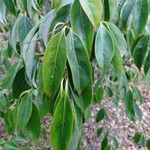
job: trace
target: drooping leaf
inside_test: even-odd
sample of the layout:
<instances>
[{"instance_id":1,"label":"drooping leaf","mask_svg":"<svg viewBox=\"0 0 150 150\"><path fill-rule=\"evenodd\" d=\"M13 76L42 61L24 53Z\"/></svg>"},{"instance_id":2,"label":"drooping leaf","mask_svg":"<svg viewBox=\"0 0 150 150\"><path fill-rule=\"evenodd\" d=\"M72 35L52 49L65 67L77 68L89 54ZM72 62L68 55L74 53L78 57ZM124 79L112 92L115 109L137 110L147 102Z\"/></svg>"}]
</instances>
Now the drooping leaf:
<instances>
[{"instance_id":1,"label":"drooping leaf","mask_svg":"<svg viewBox=\"0 0 150 150\"><path fill-rule=\"evenodd\" d=\"M39 138L41 129L41 125L39 112L36 106L33 104L32 107L32 112L31 116L27 125L27 129L35 139Z\"/></svg>"},{"instance_id":2,"label":"drooping leaf","mask_svg":"<svg viewBox=\"0 0 150 150\"><path fill-rule=\"evenodd\" d=\"M22 16L19 20L17 27L17 29L19 40L21 43L23 42L28 33L32 28L32 24L31 20L27 17L26 16Z\"/></svg>"},{"instance_id":3,"label":"drooping leaf","mask_svg":"<svg viewBox=\"0 0 150 150\"><path fill-rule=\"evenodd\" d=\"M21 100L21 101L18 107L17 116L17 125L21 132L22 131L23 131L28 123L32 113L32 100L31 93L27 93Z\"/></svg>"},{"instance_id":4,"label":"drooping leaf","mask_svg":"<svg viewBox=\"0 0 150 150\"><path fill-rule=\"evenodd\" d=\"M6 7L11 14L15 16L17 15L15 5L12 0L4 0L4 3Z\"/></svg>"},{"instance_id":5,"label":"drooping leaf","mask_svg":"<svg viewBox=\"0 0 150 150\"><path fill-rule=\"evenodd\" d=\"M103 22L103 23L108 29L111 35L113 43L114 49L114 55L112 61L112 63L116 74L119 78L121 76L123 69L123 64L122 60L121 53L122 52L122 56L126 53L122 51L124 51L126 50L123 50L122 47L124 45L124 47L126 43L124 39L121 35L121 33L119 33L119 31L116 26L111 23L109 23ZM118 36L120 36L120 40L123 40L122 43L120 42ZM124 44L123 45L122 45L120 44Z\"/></svg>"},{"instance_id":6,"label":"drooping leaf","mask_svg":"<svg viewBox=\"0 0 150 150\"><path fill-rule=\"evenodd\" d=\"M10 134L14 131L15 127L15 118L14 114L15 116L14 111L13 109L9 109L5 114L4 117L5 125L6 123L5 127L8 133Z\"/></svg>"},{"instance_id":7,"label":"drooping leaf","mask_svg":"<svg viewBox=\"0 0 150 150\"><path fill-rule=\"evenodd\" d=\"M0 1L0 20L3 24L5 22L6 12L6 6L5 6L3 1Z\"/></svg>"},{"instance_id":8,"label":"drooping leaf","mask_svg":"<svg viewBox=\"0 0 150 150\"><path fill-rule=\"evenodd\" d=\"M87 17L85 13L80 5L79 0L75 0L73 4L72 3L71 14L71 22L72 30L80 37L83 42L83 43L85 46L89 54L89 56L91 55L93 40L94 36L94 32L93 27L91 23ZM79 11L76 11L77 10Z\"/></svg>"},{"instance_id":9,"label":"drooping leaf","mask_svg":"<svg viewBox=\"0 0 150 150\"><path fill-rule=\"evenodd\" d=\"M97 132L97 136L100 137L101 136L103 131L103 127L102 127L98 129Z\"/></svg>"},{"instance_id":10,"label":"drooping leaf","mask_svg":"<svg viewBox=\"0 0 150 150\"><path fill-rule=\"evenodd\" d=\"M58 9L56 15L53 20L50 28L50 31L53 31L54 27L58 24L56 23L64 22L62 23L67 23L68 21L68 16L70 13L70 9L71 5L69 4L64 6L63 6Z\"/></svg>"},{"instance_id":11,"label":"drooping leaf","mask_svg":"<svg viewBox=\"0 0 150 150\"><path fill-rule=\"evenodd\" d=\"M150 150L150 139L148 140L146 145L148 150Z\"/></svg>"},{"instance_id":12,"label":"drooping leaf","mask_svg":"<svg viewBox=\"0 0 150 150\"><path fill-rule=\"evenodd\" d=\"M42 37L44 38L42 38L45 46L47 46L49 38L49 32L51 31L49 31L52 24L52 22L56 15L56 11L54 10L51 11L45 15L43 19L42 20L39 30L39 36Z\"/></svg>"},{"instance_id":13,"label":"drooping leaf","mask_svg":"<svg viewBox=\"0 0 150 150\"><path fill-rule=\"evenodd\" d=\"M17 63L11 66L8 70L6 75L2 80L0 83L0 88L3 89L9 89L13 86L12 85L17 73L21 66L21 62L20 62L18 63Z\"/></svg>"},{"instance_id":14,"label":"drooping leaf","mask_svg":"<svg viewBox=\"0 0 150 150\"><path fill-rule=\"evenodd\" d=\"M136 37L138 37L139 34L141 34L147 22L148 16L148 1L146 0L136 0L135 5L134 3L133 14L132 23L134 32Z\"/></svg>"},{"instance_id":15,"label":"drooping leaf","mask_svg":"<svg viewBox=\"0 0 150 150\"><path fill-rule=\"evenodd\" d=\"M127 51L127 44L125 39L122 33L113 23L109 22L107 22L107 24L111 32L116 40L116 42L118 45L121 55L122 56L126 55Z\"/></svg>"},{"instance_id":16,"label":"drooping leaf","mask_svg":"<svg viewBox=\"0 0 150 150\"><path fill-rule=\"evenodd\" d=\"M16 75L15 79L14 79L12 87L14 99L15 97L16 99L19 98L20 94L25 91L28 90L29 90L30 86L28 84L25 79L25 69L23 68L19 70Z\"/></svg>"},{"instance_id":17,"label":"drooping leaf","mask_svg":"<svg viewBox=\"0 0 150 150\"><path fill-rule=\"evenodd\" d=\"M110 33L105 26L101 23L96 36L95 47L95 56L98 64L100 68L103 73L106 73L114 55L115 50L114 47L112 37Z\"/></svg>"},{"instance_id":18,"label":"drooping leaf","mask_svg":"<svg viewBox=\"0 0 150 150\"><path fill-rule=\"evenodd\" d=\"M121 10L119 22L119 27L124 30L126 30L128 26L128 24L129 16L130 16L134 6L136 0L127 0L124 4Z\"/></svg>"},{"instance_id":19,"label":"drooping leaf","mask_svg":"<svg viewBox=\"0 0 150 150\"><path fill-rule=\"evenodd\" d=\"M96 91L96 94L94 100L94 104L99 103L103 100L104 92L104 91L103 87L99 87Z\"/></svg>"},{"instance_id":20,"label":"drooping leaf","mask_svg":"<svg viewBox=\"0 0 150 150\"><path fill-rule=\"evenodd\" d=\"M134 60L134 62L138 69L141 70L141 68L143 64L146 52L147 52L147 49L149 40L149 36L147 35L145 36L141 39L139 41L135 47L134 50L133 54Z\"/></svg>"},{"instance_id":21,"label":"drooping leaf","mask_svg":"<svg viewBox=\"0 0 150 150\"><path fill-rule=\"evenodd\" d=\"M141 110L137 104L138 103L134 102L133 105L134 112L136 117L139 121L142 121L142 114Z\"/></svg>"},{"instance_id":22,"label":"drooping leaf","mask_svg":"<svg viewBox=\"0 0 150 150\"><path fill-rule=\"evenodd\" d=\"M87 52L82 42L78 36L72 32L70 32L67 38L68 57L69 64L71 69L72 76L74 85L78 93L81 94L82 92L87 86L91 79L92 74L91 70L90 61L89 61Z\"/></svg>"},{"instance_id":23,"label":"drooping leaf","mask_svg":"<svg viewBox=\"0 0 150 150\"><path fill-rule=\"evenodd\" d=\"M98 26L99 26L102 14L102 4L101 0L79 0L82 7L84 11L88 17L92 24L95 30L97 30Z\"/></svg>"},{"instance_id":24,"label":"drooping leaf","mask_svg":"<svg viewBox=\"0 0 150 150\"><path fill-rule=\"evenodd\" d=\"M150 50L149 53L146 59L144 66L144 72L146 76L150 68Z\"/></svg>"},{"instance_id":25,"label":"drooping leaf","mask_svg":"<svg viewBox=\"0 0 150 150\"><path fill-rule=\"evenodd\" d=\"M31 85L34 84L34 86L36 86L33 82L34 71L35 71L37 61L35 55L36 40L38 35L36 32L37 30L37 26L36 26L31 30L30 31L23 42L22 54L24 61L26 70L26 74L28 78Z\"/></svg>"},{"instance_id":26,"label":"drooping leaf","mask_svg":"<svg viewBox=\"0 0 150 150\"><path fill-rule=\"evenodd\" d=\"M58 103L56 107L56 109L54 113L54 118L51 129L51 142L54 149L55 150L68 150L71 139L72 134L73 130L73 125L74 119L72 110L69 98L70 97L66 94L68 93L63 93L63 94Z\"/></svg>"},{"instance_id":27,"label":"drooping leaf","mask_svg":"<svg viewBox=\"0 0 150 150\"><path fill-rule=\"evenodd\" d=\"M126 110L127 115L130 120L134 120L135 116L133 106L133 101L134 103L133 97L133 93L130 91L129 90L126 94L125 100Z\"/></svg>"},{"instance_id":28,"label":"drooping leaf","mask_svg":"<svg viewBox=\"0 0 150 150\"><path fill-rule=\"evenodd\" d=\"M54 96L56 93L58 89L62 78L65 70L65 66L67 58L66 43L65 38L64 31L62 31L57 34L53 36L48 45L45 51L44 57L43 68L43 75L44 89L45 93L49 96Z\"/></svg>"},{"instance_id":29,"label":"drooping leaf","mask_svg":"<svg viewBox=\"0 0 150 150\"><path fill-rule=\"evenodd\" d=\"M98 113L96 117L96 122L99 122L106 118L107 116L106 110L103 108L101 108Z\"/></svg>"},{"instance_id":30,"label":"drooping leaf","mask_svg":"<svg viewBox=\"0 0 150 150\"><path fill-rule=\"evenodd\" d=\"M114 17L116 12L117 4L116 0L104 0L104 20L107 21L108 21Z\"/></svg>"}]
</instances>

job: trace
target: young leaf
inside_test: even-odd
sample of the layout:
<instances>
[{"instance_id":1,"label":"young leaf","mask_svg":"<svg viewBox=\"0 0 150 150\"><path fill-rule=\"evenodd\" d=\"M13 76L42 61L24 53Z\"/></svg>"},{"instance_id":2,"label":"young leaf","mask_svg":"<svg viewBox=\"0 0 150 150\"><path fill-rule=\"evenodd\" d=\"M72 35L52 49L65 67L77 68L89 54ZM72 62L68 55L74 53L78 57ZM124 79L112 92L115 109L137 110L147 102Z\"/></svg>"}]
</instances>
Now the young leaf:
<instances>
[{"instance_id":1,"label":"young leaf","mask_svg":"<svg viewBox=\"0 0 150 150\"><path fill-rule=\"evenodd\" d=\"M101 23L96 36L95 49L95 56L98 64L100 68L103 73L106 73L114 55L115 50L114 47L112 37L110 33L105 26Z\"/></svg>"},{"instance_id":2,"label":"young leaf","mask_svg":"<svg viewBox=\"0 0 150 150\"><path fill-rule=\"evenodd\" d=\"M74 119L72 110L69 97L66 93L63 93L63 94L58 103L56 107L56 109L54 113L54 118L51 129L51 143L54 149L55 150L69 150L68 147L70 143L73 130L73 125Z\"/></svg>"},{"instance_id":3,"label":"young leaf","mask_svg":"<svg viewBox=\"0 0 150 150\"><path fill-rule=\"evenodd\" d=\"M71 14L71 23L72 29L80 38L83 42L83 43L85 46L89 54L90 57L91 55L92 47L94 35L94 32L93 27L91 23L87 17L85 13L80 5L79 0L75 0L73 4L72 3ZM79 11L76 11L77 10Z\"/></svg>"},{"instance_id":4,"label":"young leaf","mask_svg":"<svg viewBox=\"0 0 150 150\"><path fill-rule=\"evenodd\" d=\"M98 113L96 117L96 122L99 122L106 118L107 116L106 110L103 108L101 108Z\"/></svg>"},{"instance_id":5,"label":"young leaf","mask_svg":"<svg viewBox=\"0 0 150 150\"><path fill-rule=\"evenodd\" d=\"M32 98L30 93L27 94L22 98L20 103L18 107L17 116L17 122L18 128L22 131L23 131L28 123L32 113Z\"/></svg>"},{"instance_id":6,"label":"young leaf","mask_svg":"<svg viewBox=\"0 0 150 150\"><path fill-rule=\"evenodd\" d=\"M32 112L31 116L27 125L27 129L32 135L35 139L39 138L41 129L41 125L39 112L36 106L33 104L32 107Z\"/></svg>"},{"instance_id":7,"label":"young leaf","mask_svg":"<svg viewBox=\"0 0 150 150\"><path fill-rule=\"evenodd\" d=\"M138 37L139 34L141 34L147 22L148 16L148 1L146 0L136 0L135 5L134 3L133 14L132 23L134 32L136 37Z\"/></svg>"},{"instance_id":8,"label":"young leaf","mask_svg":"<svg viewBox=\"0 0 150 150\"><path fill-rule=\"evenodd\" d=\"M139 41L135 47L134 50L133 54L134 60L134 62L138 69L141 70L141 68L143 64L144 60L147 50L149 40L149 36L147 35L145 36L141 39Z\"/></svg>"},{"instance_id":9,"label":"young leaf","mask_svg":"<svg viewBox=\"0 0 150 150\"><path fill-rule=\"evenodd\" d=\"M101 0L79 0L81 5L87 16L91 22L94 27L95 30L97 30L98 26L99 26L102 14L102 4Z\"/></svg>"},{"instance_id":10,"label":"young leaf","mask_svg":"<svg viewBox=\"0 0 150 150\"><path fill-rule=\"evenodd\" d=\"M48 45L45 51L44 57L43 68L43 75L44 89L45 93L49 96L54 96L56 93L58 89L62 78L65 70L65 68L67 57L66 44L64 31L62 31L57 34L53 36Z\"/></svg>"},{"instance_id":11,"label":"young leaf","mask_svg":"<svg viewBox=\"0 0 150 150\"><path fill-rule=\"evenodd\" d=\"M78 36L72 32L71 31L67 37L67 41L68 55L68 59L71 70L73 81L75 87L79 95L80 94L82 93L82 92L87 86L91 80L92 75L90 62L88 58L87 52L82 42Z\"/></svg>"},{"instance_id":12,"label":"young leaf","mask_svg":"<svg viewBox=\"0 0 150 150\"><path fill-rule=\"evenodd\" d=\"M58 9L62 3L62 0L52 0L53 6L55 9Z\"/></svg>"}]
</instances>

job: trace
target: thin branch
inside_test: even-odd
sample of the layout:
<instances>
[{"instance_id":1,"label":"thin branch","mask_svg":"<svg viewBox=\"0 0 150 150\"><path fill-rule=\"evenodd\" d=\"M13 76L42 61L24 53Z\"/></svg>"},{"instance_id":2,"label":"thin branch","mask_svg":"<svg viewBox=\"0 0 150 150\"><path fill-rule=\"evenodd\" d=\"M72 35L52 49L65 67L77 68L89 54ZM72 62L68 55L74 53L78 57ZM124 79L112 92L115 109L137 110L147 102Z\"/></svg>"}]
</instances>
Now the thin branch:
<instances>
[{"instance_id":1,"label":"thin branch","mask_svg":"<svg viewBox=\"0 0 150 150\"><path fill-rule=\"evenodd\" d=\"M54 31L49 32L48 34L40 37L36 39L22 44L22 46L28 44L33 43L31 42L35 42L43 38L48 36L49 35L53 34L54 32L58 31L66 25L64 23L64 25L58 28Z\"/></svg>"}]
</instances>

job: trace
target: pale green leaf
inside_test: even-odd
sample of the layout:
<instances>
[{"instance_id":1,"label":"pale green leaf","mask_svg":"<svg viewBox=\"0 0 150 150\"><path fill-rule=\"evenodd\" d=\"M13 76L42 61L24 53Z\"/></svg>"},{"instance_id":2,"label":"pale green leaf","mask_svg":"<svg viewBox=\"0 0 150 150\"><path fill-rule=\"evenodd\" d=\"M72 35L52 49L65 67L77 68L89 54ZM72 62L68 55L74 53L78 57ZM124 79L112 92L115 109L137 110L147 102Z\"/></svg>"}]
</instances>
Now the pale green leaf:
<instances>
[{"instance_id":1,"label":"pale green leaf","mask_svg":"<svg viewBox=\"0 0 150 150\"><path fill-rule=\"evenodd\" d=\"M70 102L70 100L67 94L65 93L63 93L62 96L59 101L56 107L56 109L54 113L54 118L51 129L51 143L53 147L54 150L69 150L69 144L70 144L73 131L73 127L74 119L72 108Z\"/></svg>"},{"instance_id":2,"label":"pale green leaf","mask_svg":"<svg viewBox=\"0 0 150 150\"><path fill-rule=\"evenodd\" d=\"M79 0L82 7L89 19L94 27L95 30L97 30L98 26L99 26L102 14L102 4L101 0Z\"/></svg>"},{"instance_id":3,"label":"pale green leaf","mask_svg":"<svg viewBox=\"0 0 150 150\"><path fill-rule=\"evenodd\" d=\"M62 31L52 37L45 51L44 57L43 68L43 75L44 89L45 93L49 96L54 96L57 92L58 88L59 88L62 77L63 77L66 65L67 56L66 43L65 38L64 31Z\"/></svg>"}]
</instances>

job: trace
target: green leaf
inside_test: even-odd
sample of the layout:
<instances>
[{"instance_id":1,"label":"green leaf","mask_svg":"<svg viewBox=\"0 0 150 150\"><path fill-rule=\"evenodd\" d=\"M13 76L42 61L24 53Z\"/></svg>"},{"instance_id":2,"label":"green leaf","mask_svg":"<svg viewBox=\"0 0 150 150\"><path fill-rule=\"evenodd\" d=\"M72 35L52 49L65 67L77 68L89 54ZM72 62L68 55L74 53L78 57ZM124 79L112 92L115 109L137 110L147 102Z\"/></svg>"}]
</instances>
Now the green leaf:
<instances>
[{"instance_id":1,"label":"green leaf","mask_svg":"<svg viewBox=\"0 0 150 150\"><path fill-rule=\"evenodd\" d=\"M99 122L106 118L107 116L106 110L103 108L101 108L98 113L96 117L96 122Z\"/></svg>"},{"instance_id":2,"label":"green leaf","mask_svg":"<svg viewBox=\"0 0 150 150\"><path fill-rule=\"evenodd\" d=\"M70 14L70 6L72 5L69 4L64 6L63 6L58 9L56 15L53 20L50 28L50 31L53 31L54 27L58 24L57 23L63 22L65 22L63 23L68 22L68 17Z\"/></svg>"},{"instance_id":3,"label":"green leaf","mask_svg":"<svg viewBox=\"0 0 150 150\"><path fill-rule=\"evenodd\" d=\"M135 116L133 106L133 101L134 103L133 97L133 93L130 91L129 90L126 94L125 101L126 111L127 115L130 120L134 120Z\"/></svg>"},{"instance_id":4,"label":"green leaf","mask_svg":"<svg viewBox=\"0 0 150 150\"><path fill-rule=\"evenodd\" d=\"M89 83L86 88L85 88L80 96L79 96L83 102L83 106L84 110L86 110L90 104L92 100L93 96L92 83L93 82L89 82Z\"/></svg>"},{"instance_id":5,"label":"green leaf","mask_svg":"<svg viewBox=\"0 0 150 150\"><path fill-rule=\"evenodd\" d=\"M100 88L97 88L95 97L94 102L94 104L99 103L103 100L104 92L104 91L103 87L98 87Z\"/></svg>"},{"instance_id":6,"label":"green leaf","mask_svg":"<svg viewBox=\"0 0 150 150\"><path fill-rule=\"evenodd\" d=\"M53 6L55 9L58 9L62 3L62 0L52 0Z\"/></svg>"},{"instance_id":7,"label":"green leaf","mask_svg":"<svg viewBox=\"0 0 150 150\"><path fill-rule=\"evenodd\" d=\"M134 50L133 54L134 60L134 62L138 69L141 70L141 68L143 64L144 60L147 50L149 40L149 36L147 35L145 36L141 39L139 41L135 47Z\"/></svg>"},{"instance_id":8,"label":"green leaf","mask_svg":"<svg viewBox=\"0 0 150 150\"><path fill-rule=\"evenodd\" d=\"M18 128L21 130L19 131L23 131L28 123L32 113L32 100L31 93L27 93L21 100L21 101L18 107L17 116L17 122Z\"/></svg>"},{"instance_id":9,"label":"green leaf","mask_svg":"<svg viewBox=\"0 0 150 150\"><path fill-rule=\"evenodd\" d=\"M73 124L74 120L73 113L70 102L69 96L65 93L64 92L58 103L56 107L56 109L54 113L54 118L51 129L51 143L54 149L55 150L69 150L68 147L71 141L71 139L73 131Z\"/></svg>"},{"instance_id":10,"label":"green leaf","mask_svg":"<svg viewBox=\"0 0 150 150\"><path fill-rule=\"evenodd\" d=\"M45 51L44 57L43 68L43 75L44 89L45 93L49 96L54 96L57 92L58 89L60 85L61 80L63 76L65 69L66 62L67 58L66 43L65 38L64 31L63 31L53 36L48 45Z\"/></svg>"},{"instance_id":11,"label":"green leaf","mask_svg":"<svg viewBox=\"0 0 150 150\"><path fill-rule=\"evenodd\" d=\"M92 46L93 45L94 33L93 27L91 23L87 17L85 13L80 5L79 1L77 0L75 0L73 4L72 3L71 14L71 25L72 29L80 38L83 42L83 43L85 46L89 54L89 56L91 56ZM79 11L76 11L77 10Z\"/></svg>"},{"instance_id":12,"label":"green leaf","mask_svg":"<svg viewBox=\"0 0 150 150\"><path fill-rule=\"evenodd\" d=\"M8 70L6 75L2 80L0 83L0 88L3 89L9 89L13 86L12 85L17 73L21 66L21 62L20 62L18 63L17 63L11 66Z\"/></svg>"},{"instance_id":13,"label":"green leaf","mask_svg":"<svg viewBox=\"0 0 150 150\"><path fill-rule=\"evenodd\" d=\"M148 1L146 0L136 0L133 10L133 14L132 23L134 32L136 37L138 37L138 35L140 35L145 27L146 23L147 23L148 15Z\"/></svg>"},{"instance_id":14,"label":"green leaf","mask_svg":"<svg viewBox=\"0 0 150 150\"><path fill-rule=\"evenodd\" d=\"M146 76L150 68L150 50L149 53L146 59L144 66L144 72Z\"/></svg>"},{"instance_id":15,"label":"green leaf","mask_svg":"<svg viewBox=\"0 0 150 150\"><path fill-rule=\"evenodd\" d=\"M9 12L13 15L16 16L16 12L15 5L12 0L4 0L4 3Z\"/></svg>"},{"instance_id":16,"label":"green leaf","mask_svg":"<svg viewBox=\"0 0 150 150\"><path fill-rule=\"evenodd\" d=\"M78 36L72 32L71 31L67 37L67 41L68 55L68 59L71 70L73 81L75 88L80 96L81 92L82 94L82 92L87 86L91 80L92 75L90 62L88 58L87 52L82 42Z\"/></svg>"},{"instance_id":17,"label":"green leaf","mask_svg":"<svg viewBox=\"0 0 150 150\"><path fill-rule=\"evenodd\" d=\"M37 26L36 26L31 30L30 31L26 37L23 43L22 54L24 61L26 70L26 74L29 80L29 82L32 86L32 83L35 87L36 86L32 79L33 79L35 68L36 70L36 65L37 61L35 57L35 51L36 45L37 39L36 41L38 34L36 33L37 29Z\"/></svg>"},{"instance_id":18,"label":"green leaf","mask_svg":"<svg viewBox=\"0 0 150 150\"><path fill-rule=\"evenodd\" d=\"M112 37L110 33L105 26L101 23L96 36L95 49L95 56L98 64L100 68L103 73L106 73L109 67L114 55L115 50L114 47Z\"/></svg>"},{"instance_id":19,"label":"green leaf","mask_svg":"<svg viewBox=\"0 0 150 150\"><path fill-rule=\"evenodd\" d=\"M6 8L3 1L0 1L0 20L3 24L5 22L6 12Z\"/></svg>"},{"instance_id":20,"label":"green leaf","mask_svg":"<svg viewBox=\"0 0 150 150\"><path fill-rule=\"evenodd\" d=\"M104 20L108 21L114 17L116 12L117 4L116 0L104 0Z\"/></svg>"},{"instance_id":21,"label":"green leaf","mask_svg":"<svg viewBox=\"0 0 150 150\"><path fill-rule=\"evenodd\" d=\"M97 136L100 137L102 135L103 131L103 127L102 127L98 129L97 132Z\"/></svg>"},{"instance_id":22,"label":"green leaf","mask_svg":"<svg viewBox=\"0 0 150 150\"><path fill-rule=\"evenodd\" d=\"M133 138L133 139L135 143L139 143L141 138L142 134L137 132L137 134L136 132Z\"/></svg>"},{"instance_id":23,"label":"green leaf","mask_svg":"<svg viewBox=\"0 0 150 150\"><path fill-rule=\"evenodd\" d=\"M136 0L126 0L121 10L120 15L119 23L119 27L124 30L127 30L129 17L132 12L134 5Z\"/></svg>"},{"instance_id":24,"label":"green leaf","mask_svg":"<svg viewBox=\"0 0 150 150\"><path fill-rule=\"evenodd\" d=\"M40 117L39 112L36 106L33 104L32 107L32 112L31 116L27 125L27 129L35 139L39 138L40 137L41 127Z\"/></svg>"},{"instance_id":25,"label":"green leaf","mask_svg":"<svg viewBox=\"0 0 150 150\"><path fill-rule=\"evenodd\" d=\"M102 4L101 0L79 0L82 7L87 16L91 22L95 30L96 31L100 23L101 18L102 14Z\"/></svg>"},{"instance_id":26,"label":"green leaf","mask_svg":"<svg viewBox=\"0 0 150 150\"><path fill-rule=\"evenodd\" d=\"M12 88L13 92L13 97L17 99L18 99L21 93L27 90L29 90L30 86L28 84L25 79L25 69L23 68L21 69L20 69L17 73L15 78L13 82Z\"/></svg>"},{"instance_id":27,"label":"green leaf","mask_svg":"<svg viewBox=\"0 0 150 150\"><path fill-rule=\"evenodd\" d=\"M31 0L27 0L27 11L31 19L32 17L32 2L33 2L34 5L34 2L32 1Z\"/></svg>"},{"instance_id":28,"label":"green leaf","mask_svg":"<svg viewBox=\"0 0 150 150\"><path fill-rule=\"evenodd\" d=\"M15 118L14 114L15 116L14 111L15 110L9 109L8 110L5 114L4 116L5 126L6 129L9 134L13 132L15 128Z\"/></svg>"},{"instance_id":29,"label":"green leaf","mask_svg":"<svg viewBox=\"0 0 150 150\"><path fill-rule=\"evenodd\" d=\"M122 56L126 55L127 51L127 44L125 39L122 33L117 27L118 26L116 26L112 23L111 22L107 22L108 27L111 32L113 35L114 39L115 39L121 54L121 56Z\"/></svg>"},{"instance_id":30,"label":"green leaf","mask_svg":"<svg viewBox=\"0 0 150 150\"><path fill-rule=\"evenodd\" d=\"M142 121L142 114L141 110L137 104L138 103L134 102L133 105L134 112L136 117L139 121Z\"/></svg>"},{"instance_id":31,"label":"green leaf","mask_svg":"<svg viewBox=\"0 0 150 150\"><path fill-rule=\"evenodd\" d=\"M21 43L23 42L28 33L32 28L32 24L31 20L27 17L26 16L22 16L19 20L17 27L18 34L19 40Z\"/></svg>"},{"instance_id":32,"label":"green leaf","mask_svg":"<svg viewBox=\"0 0 150 150\"><path fill-rule=\"evenodd\" d=\"M146 146L148 150L150 150L150 138L147 142Z\"/></svg>"},{"instance_id":33,"label":"green leaf","mask_svg":"<svg viewBox=\"0 0 150 150\"><path fill-rule=\"evenodd\" d=\"M52 24L53 20L54 19L56 15L56 11L54 10L51 11L45 15L41 22L41 24L39 28L39 37L42 37L42 39L44 43L45 46L47 46L49 38L49 36L48 36L50 28Z\"/></svg>"}]
</instances>

